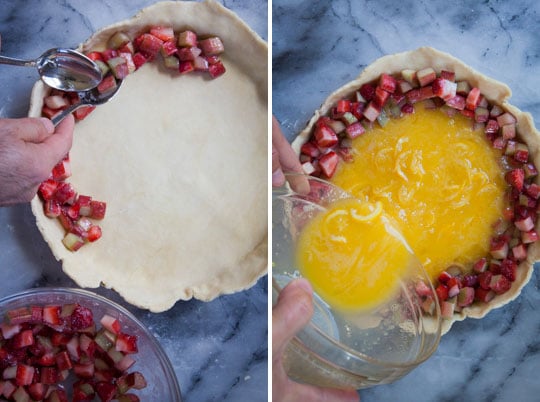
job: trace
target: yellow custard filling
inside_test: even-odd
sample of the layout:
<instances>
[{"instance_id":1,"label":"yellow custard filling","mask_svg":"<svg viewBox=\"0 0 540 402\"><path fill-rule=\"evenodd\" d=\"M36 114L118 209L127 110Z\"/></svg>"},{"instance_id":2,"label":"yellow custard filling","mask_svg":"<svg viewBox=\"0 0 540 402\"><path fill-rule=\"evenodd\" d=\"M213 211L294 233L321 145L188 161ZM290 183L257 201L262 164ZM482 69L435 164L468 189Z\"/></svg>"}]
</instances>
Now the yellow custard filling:
<instances>
[{"instance_id":1,"label":"yellow custard filling","mask_svg":"<svg viewBox=\"0 0 540 402\"><path fill-rule=\"evenodd\" d=\"M319 214L305 225L299 237L297 245L297 253L298 265L303 276L310 281L315 291L332 307L348 311L366 310L377 306L389 299L399 289L399 281L406 273L414 257L400 236L390 224L388 219L382 212L382 204L364 202L354 199L336 201L327 211Z\"/></svg>"},{"instance_id":2,"label":"yellow custard filling","mask_svg":"<svg viewBox=\"0 0 540 402\"><path fill-rule=\"evenodd\" d=\"M454 263L467 265L488 254L490 239L493 233L493 225L502 214L506 184L499 162L501 154L489 144L482 132L472 130L471 120L459 114L450 117L439 109L429 110L417 103L414 114L391 120L382 128L378 125L353 141L354 162L341 164L331 181L359 198L381 203L383 210L396 221L399 229L432 278Z\"/></svg>"}]
</instances>

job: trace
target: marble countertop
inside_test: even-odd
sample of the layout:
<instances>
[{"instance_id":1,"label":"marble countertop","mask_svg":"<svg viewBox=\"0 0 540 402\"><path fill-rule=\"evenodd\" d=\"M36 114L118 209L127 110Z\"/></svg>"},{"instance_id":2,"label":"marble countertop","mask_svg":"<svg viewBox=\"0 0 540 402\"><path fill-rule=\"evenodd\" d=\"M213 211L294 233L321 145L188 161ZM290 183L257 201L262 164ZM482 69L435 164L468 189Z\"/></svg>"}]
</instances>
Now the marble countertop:
<instances>
[{"instance_id":1,"label":"marble countertop","mask_svg":"<svg viewBox=\"0 0 540 402\"><path fill-rule=\"evenodd\" d=\"M333 1L273 0L273 112L282 124L285 133L290 140L303 128L313 112L331 92L356 77L367 65L378 57L427 45L452 54L487 75L506 83L514 91L510 103L532 114L536 127L540 127L540 103L538 93L540 85L540 39L537 29L540 24L540 3L532 0L500 1L448 1L342 0ZM449 333L443 337L437 352L427 362L396 383L360 391L363 402L400 401L430 402L479 401L493 402L514 401L526 402L539 400L540 345L538 336L540 325L540 277L536 271L518 299L479 320L469 319L455 324Z\"/></svg>"},{"instance_id":2,"label":"marble countertop","mask_svg":"<svg viewBox=\"0 0 540 402\"><path fill-rule=\"evenodd\" d=\"M97 292L125 306L150 328L169 356L178 378L184 401L267 401L267 361L267 277L263 277L249 290L221 297L207 303L197 301L179 302L167 312L156 314L130 307L113 291L101 288ZM76 47L98 29L134 15L141 9L155 2L151 0L75 0L67 2L60 0L49 0L45 3L35 0L4 1L0 10L0 33L2 37L2 54L14 57L33 58L52 47ZM74 282L64 274L37 229L29 205L0 208L0 297L28 288L40 286L76 286ZM36 70L0 65L0 118L26 117L31 87L38 78ZM224 5L235 12L263 38L267 40L267 3L244 0L218 0Z\"/></svg>"}]
</instances>

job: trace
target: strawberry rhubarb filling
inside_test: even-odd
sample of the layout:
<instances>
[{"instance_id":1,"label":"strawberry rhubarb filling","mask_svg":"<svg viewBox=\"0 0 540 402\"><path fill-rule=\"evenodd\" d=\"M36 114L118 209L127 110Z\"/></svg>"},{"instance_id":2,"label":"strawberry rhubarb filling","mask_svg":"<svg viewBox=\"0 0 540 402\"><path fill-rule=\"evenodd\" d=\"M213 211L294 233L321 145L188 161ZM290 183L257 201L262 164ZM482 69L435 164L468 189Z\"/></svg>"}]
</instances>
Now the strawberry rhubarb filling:
<instances>
[{"instance_id":1,"label":"strawberry rhubarb filling","mask_svg":"<svg viewBox=\"0 0 540 402\"><path fill-rule=\"evenodd\" d=\"M528 245L539 238L535 228L540 187L532 181L538 173L530 159L527 145L520 140L515 117L498 106L490 104L480 91L465 81L457 81L454 72L442 71L438 74L430 67L418 71L406 70L395 76L382 74L377 82L362 85L352 97L339 100L326 116L321 116L315 124L311 138L302 145L300 157L305 173L329 179L358 198L381 204L385 213L391 216L433 280L444 317L449 318L457 311L476 302L487 302L510 289L520 262L526 259ZM417 290L425 299L424 308L429 311L434 307L429 287L419 284Z\"/></svg>"},{"instance_id":2,"label":"strawberry rhubarb filling","mask_svg":"<svg viewBox=\"0 0 540 402\"><path fill-rule=\"evenodd\" d=\"M109 38L106 49L99 51L92 51L87 54L102 70L103 79L97 88L100 93L108 92L117 85L117 80L122 80L147 63L159 59L165 68L175 75L183 75L193 72L203 72L213 79L223 75L226 70L219 56L225 49L219 36L200 38L195 32L188 30L176 33L168 26L154 26L147 32L141 33L133 39L123 32L117 32ZM91 196L79 194L72 184L66 180L72 175L70 157L66 155L53 169L49 178L40 185L38 192L43 202L45 216L58 219L65 231L65 236L62 241L65 247L71 251L76 251L86 244L98 240L102 235L101 227L96 221L102 220L105 216L107 204L103 201L94 200ZM52 118L70 105L79 101L78 94L53 90L43 101L42 116ZM83 120L96 106L84 106L73 113L76 120Z\"/></svg>"}]
</instances>

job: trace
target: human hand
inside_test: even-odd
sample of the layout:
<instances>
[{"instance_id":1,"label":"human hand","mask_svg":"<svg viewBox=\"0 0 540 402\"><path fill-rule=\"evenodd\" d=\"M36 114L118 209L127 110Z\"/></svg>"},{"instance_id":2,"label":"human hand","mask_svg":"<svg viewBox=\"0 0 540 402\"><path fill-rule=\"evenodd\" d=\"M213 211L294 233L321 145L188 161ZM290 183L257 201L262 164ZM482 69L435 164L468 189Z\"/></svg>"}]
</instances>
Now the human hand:
<instances>
[{"instance_id":1,"label":"human hand","mask_svg":"<svg viewBox=\"0 0 540 402\"><path fill-rule=\"evenodd\" d=\"M277 187L282 186L286 179L283 172L303 174L303 170L298 157L285 137L282 132L278 122L274 116L272 119L272 186ZM310 190L309 183L303 176L289 179L294 190L301 194L307 194Z\"/></svg>"},{"instance_id":2,"label":"human hand","mask_svg":"<svg viewBox=\"0 0 540 402\"><path fill-rule=\"evenodd\" d=\"M292 381L287 375L283 366L283 356L286 346L296 333L308 323L313 313L312 288L307 280L300 278L289 283L280 293L277 303L273 308L272 315L272 331L273 359L272 388L273 402L294 402L298 401L315 402L359 402L360 398L356 390L341 390L330 388L321 388Z\"/></svg>"},{"instance_id":3,"label":"human hand","mask_svg":"<svg viewBox=\"0 0 540 402\"><path fill-rule=\"evenodd\" d=\"M73 116L69 116L55 128L50 119L40 118L0 119L0 206L30 201L34 197L41 182L48 178L54 166L68 153L71 148L74 124Z\"/></svg>"}]
</instances>

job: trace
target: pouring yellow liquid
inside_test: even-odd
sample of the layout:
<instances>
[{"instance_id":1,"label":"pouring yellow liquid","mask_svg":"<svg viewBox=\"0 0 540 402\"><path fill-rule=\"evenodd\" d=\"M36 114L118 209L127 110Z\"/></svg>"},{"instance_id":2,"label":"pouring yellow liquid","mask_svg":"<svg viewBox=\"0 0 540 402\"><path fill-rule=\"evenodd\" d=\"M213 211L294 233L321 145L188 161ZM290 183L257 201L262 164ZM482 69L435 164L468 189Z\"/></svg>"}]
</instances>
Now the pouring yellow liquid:
<instances>
[{"instance_id":1,"label":"pouring yellow liquid","mask_svg":"<svg viewBox=\"0 0 540 402\"><path fill-rule=\"evenodd\" d=\"M316 293L327 303L334 308L346 311L360 311L375 308L389 299L399 290L400 280L406 274L414 256L383 212L382 203L373 203L352 199L346 199L335 202L325 211L318 214L303 228L297 243L297 260L301 274L310 281Z\"/></svg>"}]
</instances>

